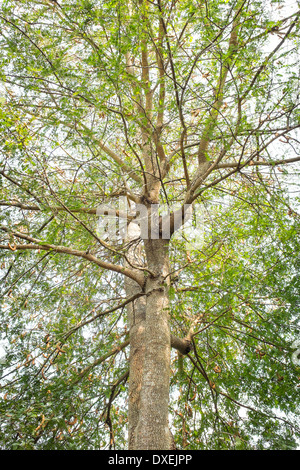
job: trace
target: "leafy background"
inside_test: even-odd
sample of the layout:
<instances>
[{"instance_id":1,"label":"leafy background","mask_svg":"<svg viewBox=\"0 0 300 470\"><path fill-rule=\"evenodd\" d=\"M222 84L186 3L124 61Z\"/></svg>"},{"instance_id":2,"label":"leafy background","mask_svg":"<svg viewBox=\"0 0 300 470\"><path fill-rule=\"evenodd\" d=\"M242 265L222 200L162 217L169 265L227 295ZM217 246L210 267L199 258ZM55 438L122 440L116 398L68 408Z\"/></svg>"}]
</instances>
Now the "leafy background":
<instances>
[{"instance_id":1,"label":"leafy background","mask_svg":"<svg viewBox=\"0 0 300 470\"><path fill-rule=\"evenodd\" d=\"M171 333L183 337L194 324L194 350L184 359L172 352L170 417L172 434L179 449L293 449L299 446L299 362L293 360L294 342L299 336L299 206L298 189L299 163L288 167L246 167L218 183L201 189L194 215L195 231L188 233L188 250L185 239L174 237L171 246ZM127 73L124 55L128 52L138 54L145 34L137 5L129 15L127 5L117 1L64 1L61 8L54 2L44 1L4 1L1 7L1 140L0 173L1 225L51 244L91 251L104 261L120 263L128 247L119 240L111 252L98 245L95 235L97 218L85 210L108 202L115 206L123 193L124 175L107 154L101 150L102 139L113 140L116 150L122 149L125 163L132 166L132 156L139 151L138 129L144 118L134 113L134 93L144 84L136 81L131 92L133 78ZM85 259L41 248L33 250L0 250L1 302L0 332L4 353L1 362L0 423L0 445L2 449L126 449L127 429L127 387L129 350L126 319L125 294L122 274L102 270ZM284 2L252 2L247 4L241 37L247 47L241 48L235 60L236 79L226 84L222 123L214 130L211 152L216 155L226 146L236 122L236 89L247 97L240 125L240 142L235 142L228 150L231 155L240 155L240 143L249 142L243 155L249 159L259 145L258 157L273 161L294 155L297 147L299 69L297 56L298 26L287 47L275 55L250 89L254 75L269 53L265 32L276 26L276 16ZM213 1L208 4L187 0L181 1L171 19L174 28L182 27L189 20L185 50L197 54L211 42L226 23L226 13L237 2ZM184 102L186 116L191 116L190 170L194 170L193 153L206 122L207 109L213 104L212 88L219 75L219 63L226 60L224 49L227 36L201 62L201 75L191 76ZM166 82L168 124L165 129L164 145L171 157L172 167L161 196L161 203L180 204L185 186L181 160L171 151L181 132L172 79ZM177 76L186 77L190 71L190 58L174 43L170 42ZM293 132L278 145L263 147L269 134L286 126L287 118ZM14 246L15 238L2 231L0 242ZM153 37L157 32L157 24L153 21ZM274 9L275 19L270 16L269 7ZM132 192L139 187L132 183Z\"/></svg>"}]
</instances>

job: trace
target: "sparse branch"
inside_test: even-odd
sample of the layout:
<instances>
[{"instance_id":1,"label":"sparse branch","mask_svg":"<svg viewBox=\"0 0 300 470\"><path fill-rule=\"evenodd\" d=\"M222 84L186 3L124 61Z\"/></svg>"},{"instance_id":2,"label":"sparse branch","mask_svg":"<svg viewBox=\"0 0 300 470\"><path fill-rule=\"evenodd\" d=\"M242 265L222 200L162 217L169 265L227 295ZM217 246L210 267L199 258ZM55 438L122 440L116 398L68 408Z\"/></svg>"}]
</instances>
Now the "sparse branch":
<instances>
[{"instance_id":1,"label":"sparse branch","mask_svg":"<svg viewBox=\"0 0 300 470\"><path fill-rule=\"evenodd\" d=\"M184 144L187 132L184 116L183 112L182 99L180 99L179 89L181 88L177 80L174 62L171 48L168 36L167 27L162 14L162 9L161 2L162 1L158 0L158 7L161 15L160 19L162 27L163 32L166 39L167 48L169 61L171 69L172 79L178 111L182 129L180 140L181 157L182 159L183 167L187 188L189 188L190 184L190 179L188 171L186 157L184 148Z\"/></svg>"},{"instance_id":2,"label":"sparse branch","mask_svg":"<svg viewBox=\"0 0 300 470\"><path fill-rule=\"evenodd\" d=\"M60 86L64 86L63 85L60 79L55 70L55 68L52 62L42 49L40 48L38 44L32 40L32 38L15 23L11 21L7 18L0 16L0 19L9 24L14 28L20 32L24 37L26 37L29 42L35 47L44 58L50 67Z\"/></svg>"},{"instance_id":3,"label":"sparse branch","mask_svg":"<svg viewBox=\"0 0 300 470\"><path fill-rule=\"evenodd\" d=\"M119 156L106 145L101 141L99 141L100 148L116 162L122 170L128 174L131 178L140 184L143 184L143 180L136 174L134 170L127 165Z\"/></svg>"},{"instance_id":4,"label":"sparse branch","mask_svg":"<svg viewBox=\"0 0 300 470\"><path fill-rule=\"evenodd\" d=\"M281 30L281 28L289 19L294 18L294 17L299 15L300 11L298 11L285 18L281 19L279 19L276 23L276 25L268 29L266 29L263 27L261 28L265 30L261 33L255 36L250 36L252 37L248 38L244 46L259 39L264 37L269 34L274 34L274 33L278 35L280 34L283 28ZM284 28L285 28L289 26L284 26Z\"/></svg>"},{"instance_id":5,"label":"sparse branch","mask_svg":"<svg viewBox=\"0 0 300 470\"><path fill-rule=\"evenodd\" d=\"M120 393L117 391L118 385L127 380L127 379L129 375L129 371L127 369L118 380L113 384L111 388L111 392L107 408L106 418L105 423L109 426L110 432L110 450L114 445L115 447L114 432L111 419L110 414L111 407L114 400L117 396Z\"/></svg>"},{"instance_id":6,"label":"sparse branch","mask_svg":"<svg viewBox=\"0 0 300 470\"><path fill-rule=\"evenodd\" d=\"M271 59L282 46L289 36L292 31L296 25L297 24L300 13L300 12L297 12L296 17L292 22L290 26L284 36L281 40L268 56L265 59L255 74L249 86L245 91L241 97L241 101L243 101L249 93L252 90L255 83L259 76L263 71L264 70Z\"/></svg>"},{"instance_id":7,"label":"sparse branch","mask_svg":"<svg viewBox=\"0 0 300 470\"><path fill-rule=\"evenodd\" d=\"M6 179L26 193L32 197L39 203L41 204L42 203L41 199L30 190L30 188L22 186L22 184L13 178L4 171L2 170L0 170L0 175L1 175Z\"/></svg>"},{"instance_id":8,"label":"sparse branch","mask_svg":"<svg viewBox=\"0 0 300 470\"><path fill-rule=\"evenodd\" d=\"M242 169L248 166L264 164L268 166L273 166L278 164L291 163L299 161L299 157L295 157L290 159L282 160L278 161L278 163L274 162L269 162L255 161L254 158L256 157L273 142L283 136L291 130L286 128L282 133L278 133L274 136L259 149L251 153L247 160L242 160L242 154L239 161L240 162L228 163L224 163L224 168L233 169L230 171L213 180L212 182L206 185L202 188L198 189L207 176L215 169L222 169L222 164L218 160L214 162L207 162L204 173L198 176L198 179L194 179L195 183L194 191L187 192L185 200L185 204L190 204L196 200L200 195L201 193L211 187L215 186L222 181L229 178L231 176ZM293 128L299 128L300 125L298 125Z\"/></svg>"},{"instance_id":9,"label":"sparse branch","mask_svg":"<svg viewBox=\"0 0 300 470\"><path fill-rule=\"evenodd\" d=\"M144 275L140 272L136 272L128 268L103 261L91 254L83 251L63 246L50 244L41 240L29 236L23 233L13 231L7 227L1 225L0 230L7 232L11 236L31 242L30 244L14 244L0 245L0 249L5 249L14 251L17 250L43 250L75 256L88 260L102 268L122 274L134 280L143 287L144 283Z\"/></svg>"},{"instance_id":10,"label":"sparse branch","mask_svg":"<svg viewBox=\"0 0 300 470\"><path fill-rule=\"evenodd\" d=\"M122 158L105 143L101 140L98 140L96 137L92 136L93 140L95 144L99 146L108 156L112 158L123 171L128 174L130 178L131 178L135 181L140 184L144 184L142 178L138 175L136 173ZM86 132L89 132L89 128L83 123L79 123Z\"/></svg>"},{"instance_id":11,"label":"sparse branch","mask_svg":"<svg viewBox=\"0 0 300 470\"><path fill-rule=\"evenodd\" d=\"M28 203L26 204L20 202L8 201L0 201L0 206L5 207L13 207L18 208L22 210L29 211L34 211L43 212L44 208L37 205ZM111 215L125 219L129 221L134 220L135 216L119 210L112 208L107 207L107 209L103 209L101 213L103 215ZM79 213L91 215L97 215L97 208L87 208L83 207L81 208L69 208L69 211L73 213ZM48 210L55 213L57 212L66 211L65 207L59 206L49 206Z\"/></svg>"},{"instance_id":12,"label":"sparse branch","mask_svg":"<svg viewBox=\"0 0 300 470\"><path fill-rule=\"evenodd\" d=\"M206 155L209 144L211 140L211 135L214 128L215 128L219 112L223 102L224 96L224 89L229 69L233 60L234 55L235 55L238 42L238 29L239 25L238 20L238 14L237 14L233 23L229 41L228 52L227 51L228 56L227 60L221 64L220 77L215 89L215 100L210 113L211 114L206 124L199 144L198 151L198 161L200 166L204 163L208 161L207 155Z\"/></svg>"},{"instance_id":13,"label":"sparse branch","mask_svg":"<svg viewBox=\"0 0 300 470\"><path fill-rule=\"evenodd\" d=\"M97 359L91 364L85 368L79 373L74 385L78 383L81 380L94 368L98 365L102 363L107 359L112 356L117 354L128 346L130 342L129 339L116 346L108 352Z\"/></svg>"},{"instance_id":14,"label":"sparse branch","mask_svg":"<svg viewBox=\"0 0 300 470\"><path fill-rule=\"evenodd\" d=\"M141 8L141 21L143 25L143 28L141 42L141 54L142 76L142 80L143 86L145 90L145 114L147 119L150 120L153 106L153 93L151 89L150 70L149 61L148 46L148 42L146 37L147 33L147 21L150 21L146 12L146 4L145 0L139 0L139 4Z\"/></svg>"},{"instance_id":15,"label":"sparse branch","mask_svg":"<svg viewBox=\"0 0 300 470\"><path fill-rule=\"evenodd\" d=\"M299 431L299 427L295 425L292 425L292 423L286 419L283 418L270 412L271 413L266 413L260 410L255 408L248 405L246 405L238 401L233 398L228 394L225 393L220 390L219 389L217 393L223 396L240 407L247 409L255 413L256 414L263 416L266 418L270 419L278 420L283 422L295 429Z\"/></svg>"},{"instance_id":16,"label":"sparse branch","mask_svg":"<svg viewBox=\"0 0 300 470\"><path fill-rule=\"evenodd\" d=\"M166 95L165 80L165 75L163 53L163 43L165 35L165 31L163 25L161 17L159 23L159 34L158 45L156 48L156 59L158 68L159 78L159 86L158 107L156 128L159 134L163 126L164 118L165 99Z\"/></svg>"},{"instance_id":17,"label":"sparse branch","mask_svg":"<svg viewBox=\"0 0 300 470\"><path fill-rule=\"evenodd\" d=\"M251 158L250 162L230 163L217 163L216 167L214 168L218 169L235 168L239 168L244 167L244 166L249 164L249 166L269 166L271 167L293 163L300 161L300 156L297 156L297 157L272 161L258 160L252 160Z\"/></svg>"},{"instance_id":18,"label":"sparse branch","mask_svg":"<svg viewBox=\"0 0 300 470\"><path fill-rule=\"evenodd\" d=\"M123 302L115 307L113 307L97 314L90 318L86 320L79 322L79 324L74 327L68 332L65 334L64 339L65 340L71 335L79 329L95 321L96 319L104 316L114 312L125 307L129 304L133 302L137 299L145 295L142 291L128 298Z\"/></svg>"}]
</instances>

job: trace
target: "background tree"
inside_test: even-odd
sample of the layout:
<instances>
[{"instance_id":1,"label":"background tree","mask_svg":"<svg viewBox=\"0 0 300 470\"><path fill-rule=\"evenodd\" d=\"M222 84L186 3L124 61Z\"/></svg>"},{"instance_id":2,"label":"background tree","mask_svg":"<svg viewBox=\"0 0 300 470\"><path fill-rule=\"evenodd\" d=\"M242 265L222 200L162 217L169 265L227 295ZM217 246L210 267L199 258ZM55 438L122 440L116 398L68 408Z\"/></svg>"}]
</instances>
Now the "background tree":
<instances>
[{"instance_id":1,"label":"background tree","mask_svg":"<svg viewBox=\"0 0 300 470\"><path fill-rule=\"evenodd\" d=\"M3 449L286 449L298 446L299 364L297 353L299 294L299 220L297 200L299 104L299 14L296 3L286 5L283 1L189 0L169 1L7 0L1 6L1 164L0 168L1 214L1 337L6 353L2 356L0 444ZM115 211L121 228L115 240L97 228L97 207L104 204ZM152 207L159 207L156 238L136 233L137 205L142 203L150 220ZM184 204L193 207L193 217L182 227L175 226L179 216L182 225ZM121 196L128 205L127 219L118 203ZM170 238L162 238L162 230L170 223Z\"/></svg>"}]
</instances>

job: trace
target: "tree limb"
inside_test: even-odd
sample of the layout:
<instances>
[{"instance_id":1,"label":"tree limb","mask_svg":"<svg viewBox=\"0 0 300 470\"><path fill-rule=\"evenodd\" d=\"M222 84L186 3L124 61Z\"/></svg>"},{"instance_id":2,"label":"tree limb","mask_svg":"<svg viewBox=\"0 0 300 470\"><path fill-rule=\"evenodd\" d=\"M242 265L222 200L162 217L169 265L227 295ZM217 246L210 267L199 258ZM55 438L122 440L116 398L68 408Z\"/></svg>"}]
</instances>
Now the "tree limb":
<instances>
[{"instance_id":1,"label":"tree limb","mask_svg":"<svg viewBox=\"0 0 300 470\"><path fill-rule=\"evenodd\" d=\"M95 264L104 269L110 270L124 275L136 281L141 286L143 286L145 281L144 274L122 266L103 261L91 254L87 252L63 246L50 244L41 240L29 236L23 233L12 231L7 227L1 225L0 229L8 233L12 236L29 241L32 244L26 244L4 245L0 245L0 249L8 249L13 251L18 250L24 250L28 249L35 250L41 250L52 251L59 253L67 254L83 258L94 263Z\"/></svg>"}]
</instances>

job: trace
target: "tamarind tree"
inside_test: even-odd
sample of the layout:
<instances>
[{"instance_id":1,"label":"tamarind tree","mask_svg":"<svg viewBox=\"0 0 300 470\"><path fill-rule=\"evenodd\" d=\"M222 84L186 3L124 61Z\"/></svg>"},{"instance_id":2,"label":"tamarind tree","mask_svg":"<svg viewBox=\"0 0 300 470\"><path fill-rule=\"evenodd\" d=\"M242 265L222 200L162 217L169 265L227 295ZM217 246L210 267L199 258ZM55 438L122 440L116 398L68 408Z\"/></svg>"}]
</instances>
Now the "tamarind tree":
<instances>
[{"instance_id":1,"label":"tamarind tree","mask_svg":"<svg viewBox=\"0 0 300 470\"><path fill-rule=\"evenodd\" d=\"M299 11L296 4L276 0L4 0L0 12L0 101L1 105L0 194L1 363L0 396L0 449L197 449L296 449L300 426L298 416L300 376L298 351L299 327L299 220L297 190L299 167Z\"/></svg>"}]
</instances>

